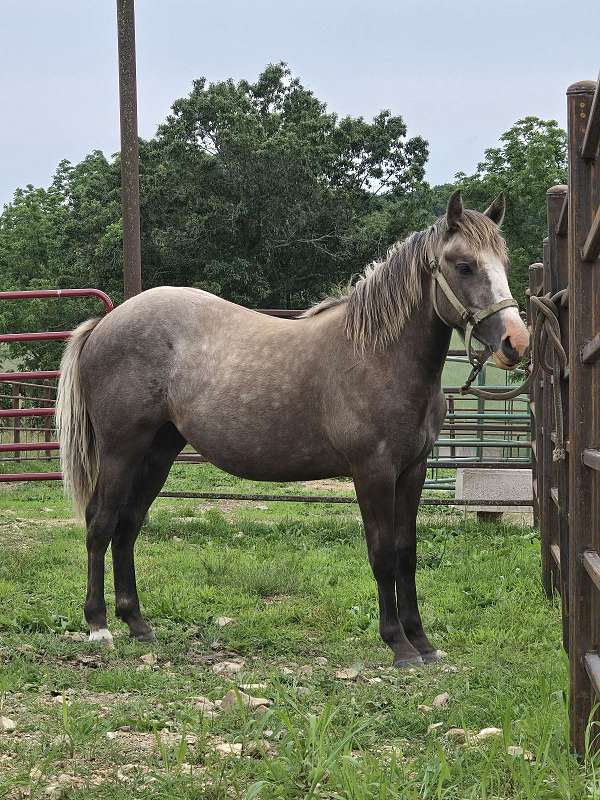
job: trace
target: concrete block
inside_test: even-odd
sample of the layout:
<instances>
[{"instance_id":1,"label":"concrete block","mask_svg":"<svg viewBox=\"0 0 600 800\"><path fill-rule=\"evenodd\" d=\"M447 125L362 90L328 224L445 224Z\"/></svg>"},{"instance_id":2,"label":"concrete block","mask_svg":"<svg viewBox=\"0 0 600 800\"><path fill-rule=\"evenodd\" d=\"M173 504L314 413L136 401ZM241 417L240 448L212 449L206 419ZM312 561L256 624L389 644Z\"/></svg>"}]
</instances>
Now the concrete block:
<instances>
[{"instance_id":1,"label":"concrete block","mask_svg":"<svg viewBox=\"0 0 600 800\"><path fill-rule=\"evenodd\" d=\"M473 500L526 500L531 501L533 496L531 469L507 469L459 468L456 473L456 482L455 495L456 499ZM526 513L532 510L527 506L479 506L475 504L467 506L468 510L493 513L514 512Z\"/></svg>"}]
</instances>

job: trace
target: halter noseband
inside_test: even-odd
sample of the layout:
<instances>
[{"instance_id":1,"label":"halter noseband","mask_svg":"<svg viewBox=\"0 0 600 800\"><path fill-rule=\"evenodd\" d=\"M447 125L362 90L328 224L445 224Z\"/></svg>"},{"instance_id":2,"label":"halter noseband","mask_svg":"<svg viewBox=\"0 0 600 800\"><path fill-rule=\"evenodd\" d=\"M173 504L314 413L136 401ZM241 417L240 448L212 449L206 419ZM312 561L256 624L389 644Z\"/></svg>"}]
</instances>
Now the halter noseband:
<instances>
[{"instance_id":1,"label":"halter noseband","mask_svg":"<svg viewBox=\"0 0 600 800\"><path fill-rule=\"evenodd\" d=\"M469 309L462 303L448 283L437 260L432 258L429 263L432 278L431 285L431 296L434 309L440 320L450 328L456 327L449 323L440 312L437 301L437 292L438 286L465 325L465 346L468 359L473 369L464 388L469 386L482 368L491 352L488 345L484 351L475 351L472 346L473 330L485 319L505 308L512 307L518 308L518 303L512 298L499 301L481 310Z\"/></svg>"}]
</instances>

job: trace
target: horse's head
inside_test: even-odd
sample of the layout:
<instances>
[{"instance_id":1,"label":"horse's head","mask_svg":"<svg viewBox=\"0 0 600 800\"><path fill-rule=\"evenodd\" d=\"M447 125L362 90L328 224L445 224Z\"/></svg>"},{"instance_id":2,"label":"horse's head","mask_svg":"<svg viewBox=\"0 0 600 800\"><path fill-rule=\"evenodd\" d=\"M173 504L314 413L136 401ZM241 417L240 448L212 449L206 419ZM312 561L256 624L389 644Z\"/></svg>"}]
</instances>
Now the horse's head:
<instances>
[{"instance_id":1,"label":"horse's head","mask_svg":"<svg viewBox=\"0 0 600 800\"><path fill-rule=\"evenodd\" d=\"M466 332L469 340L471 334L490 349L498 367L508 370L515 367L528 347L529 335L510 292L507 279L508 261L505 242L499 230L505 211L505 201L503 193L482 213L464 209L460 192L456 191L450 198L446 215L436 227L441 233L438 239L437 254L433 263L434 277L433 285L435 305L441 318L451 326Z\"/></svg>"}]
</instances>

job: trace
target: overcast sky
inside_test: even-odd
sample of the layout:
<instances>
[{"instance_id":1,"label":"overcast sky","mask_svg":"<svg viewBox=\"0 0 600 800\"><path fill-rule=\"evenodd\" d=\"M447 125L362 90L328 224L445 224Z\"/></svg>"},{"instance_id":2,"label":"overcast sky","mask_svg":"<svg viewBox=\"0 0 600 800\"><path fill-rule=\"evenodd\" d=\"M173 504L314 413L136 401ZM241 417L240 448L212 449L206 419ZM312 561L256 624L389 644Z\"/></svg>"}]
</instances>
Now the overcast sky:
<instances>
[{"instance_id":1,"label":"overcast sky","mask_svg":"<svg viewBox=\"0 0 600 800\"><path fill-rule=\"evenodd\" d=\"M370 0L221 0L208 3L197 0L136 0L140 135L150 137L168 112L173 100L188 93L193 79L255 78L267 63L282 60L336 113L371 117L384 107L404 117L411 135L420 134L430 142L429 181L437 183L448 180L459 170L471 172L484 153L519 118L528 114L565 121L565 88L576 80L596 77L600 61L600 2L593 0L562 2L558 0ZM119 148L115 0L2 0L0 37L2 121L0 127L0 204L9 200L18 185L47 185L60 159L76 161L95 148L110 154ZM578 22L568 27L568 13L577 15Z\"/></svg>"}]
</instances>

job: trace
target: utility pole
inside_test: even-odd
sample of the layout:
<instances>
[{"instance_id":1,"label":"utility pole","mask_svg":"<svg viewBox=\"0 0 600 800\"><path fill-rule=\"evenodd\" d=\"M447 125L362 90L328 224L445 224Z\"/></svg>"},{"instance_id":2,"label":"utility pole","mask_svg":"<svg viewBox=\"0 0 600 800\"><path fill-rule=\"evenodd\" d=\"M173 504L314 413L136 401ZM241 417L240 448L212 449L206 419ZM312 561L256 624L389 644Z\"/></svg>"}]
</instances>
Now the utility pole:
<instances>
[{"instance_id":1,"label":"utility pole","mask_svg":"<svg viewBox=\"0 0 600 800\"><path fill-rule=\"evenodd\" d=\"M142 291L141 270L140 214L139 181L139 152L138 135L134 0L117 0L120 120L123 235L123 279L125 300Z\"/></svg>"}]
</instances>

